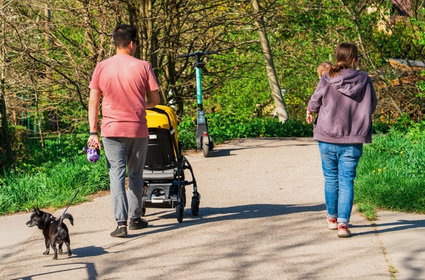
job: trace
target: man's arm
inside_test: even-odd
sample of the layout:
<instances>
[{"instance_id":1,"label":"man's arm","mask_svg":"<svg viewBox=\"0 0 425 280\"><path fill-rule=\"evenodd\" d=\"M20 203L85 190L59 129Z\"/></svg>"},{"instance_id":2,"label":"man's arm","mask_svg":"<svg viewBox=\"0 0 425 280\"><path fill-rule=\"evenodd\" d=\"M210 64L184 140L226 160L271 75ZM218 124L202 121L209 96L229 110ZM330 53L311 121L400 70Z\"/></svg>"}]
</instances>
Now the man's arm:
<instances>
[{"instance_id":1,"label":"man's arm","mask_svg":"<svg viewBox=\"0 0 425 280\"><path fill-rule=\"evenodd\" d=\"M98 132L98 127L97 127L99 111L99 106L101 94L101 91L97 89L91 89L90 92L89 102L88 106L88 110L89 126L90 132ZM100 143L98 135L90 135L90 136L88 140L88 145L91 147L96 148L100 148Z\"/></svg>"},{"instance_id":2,"label":"man's arm","mask_svg":"<svg viewBox=\"0 0 425 280\"><path fill-rule=\"evenodd\" d=\"M153 90L155 91L148 91L146 95L147 100L146 101L146 107L148 108L152 108L157 105L158 105L160 101L159 92L158 90Z\"/></svg>"}]
</instances>

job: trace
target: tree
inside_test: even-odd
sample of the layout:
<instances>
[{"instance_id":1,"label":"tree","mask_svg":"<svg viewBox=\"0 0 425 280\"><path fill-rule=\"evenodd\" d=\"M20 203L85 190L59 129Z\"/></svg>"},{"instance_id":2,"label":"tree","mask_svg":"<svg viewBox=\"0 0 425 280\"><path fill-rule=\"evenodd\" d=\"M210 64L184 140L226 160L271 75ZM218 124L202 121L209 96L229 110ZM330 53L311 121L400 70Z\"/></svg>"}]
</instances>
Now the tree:
<instances>
[{"instance_id":1,"label":"tree","mask_svg":"<svg viewBox=\"0 0 425 280\"><path fill-rule=\"evenodd\" d=\"M7 61L6 54L6 24L2 19L0 27L0 172L5 167L9 165L13 160L13 156L10 144L10 138L8 126L7 110L6 105L6 65ZM3 8L0 10L1 18L3 18L4 14L3 10L6 5L5 5L4 1L0 1L0 6Z\"/></svg>"},{"instance_id":2,"label":"tree","mask_svg":"<svg viewBox=\"0 0 425 280\"><path fill-rule=\"evenodd\" d=\"M277 76L272 53L264 23L258 2L257 0L252 0L252 4L253 10L255 14L255 23L258 29L259 37L263 52L266 65L266 69L270 86L272 92L272 96L276 107L276 112L280 121L283 123L288 119L288 114L286 109L286 105L283 99Z\"/></svg>"}]
</instances>

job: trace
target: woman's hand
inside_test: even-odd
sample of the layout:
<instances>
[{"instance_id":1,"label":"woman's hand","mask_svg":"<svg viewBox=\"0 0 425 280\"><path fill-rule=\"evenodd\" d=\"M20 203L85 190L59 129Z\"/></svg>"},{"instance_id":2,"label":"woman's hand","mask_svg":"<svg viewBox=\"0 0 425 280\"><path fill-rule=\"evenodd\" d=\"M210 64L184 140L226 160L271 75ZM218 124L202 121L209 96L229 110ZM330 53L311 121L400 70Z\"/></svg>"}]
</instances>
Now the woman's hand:
<instances>
[{"instance_id":1,"label":"woman's hand","mask_svg":"<svg viewBox=\"0 0 425 280\"><path fill-rule=\"evenodd\" d=\"M307 107L306 109L306 121L309 125L310 124L313 122L313 116L311 112Z\"/></svg>"}]
</instances>

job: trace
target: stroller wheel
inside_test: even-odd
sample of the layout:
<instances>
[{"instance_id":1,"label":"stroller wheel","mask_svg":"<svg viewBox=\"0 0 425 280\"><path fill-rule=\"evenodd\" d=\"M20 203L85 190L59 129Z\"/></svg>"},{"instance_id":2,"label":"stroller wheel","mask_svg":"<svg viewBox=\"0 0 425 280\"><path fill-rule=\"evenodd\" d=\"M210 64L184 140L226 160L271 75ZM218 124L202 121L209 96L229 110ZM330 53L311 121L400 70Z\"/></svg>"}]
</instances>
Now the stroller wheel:
<instances>
[{"instance_id":1,"label":"stroller wheel","mask_svg":"<svg viewBox=\"0 0 425 280\"><path fill-rule=\"evenodd\" d=\"M199 209L200 201L199 194L195 194L192 198L191 207L192 214L195 216L198 216L199 214Z\"/></svg>"},{"instance_id":2,"label":"stroller wheel","mask_svg":"<svg viewBox=\"0 0 425 280\"><path fill-rule=\"evenodd\" d=\"M176 211L177 217L178 222L181 223L183 220L183 215L184 209L182 204L180 203L178 203L176 207Z\"/></svg>"}]
</instances>

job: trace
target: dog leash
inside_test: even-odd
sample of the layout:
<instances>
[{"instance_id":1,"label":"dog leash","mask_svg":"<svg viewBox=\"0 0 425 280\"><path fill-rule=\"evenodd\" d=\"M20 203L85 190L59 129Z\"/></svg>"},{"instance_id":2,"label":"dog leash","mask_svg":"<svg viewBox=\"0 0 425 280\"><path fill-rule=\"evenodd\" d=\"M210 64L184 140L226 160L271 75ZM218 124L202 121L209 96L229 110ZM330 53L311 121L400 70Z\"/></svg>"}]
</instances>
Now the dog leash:
<instances>
[{"instance_id":1,"label":"dog leash","mask_svg":"<svg viewBox=\"0 0 425 280\"><path fill-rule=\"evenodd\" d=\"M72 199L69 203L67 207L61 216L62 217L64 216L67 211L69 207L72 203L76 197L80 190L80 188L78 188Z\"/></svg>"}]
</instances>

